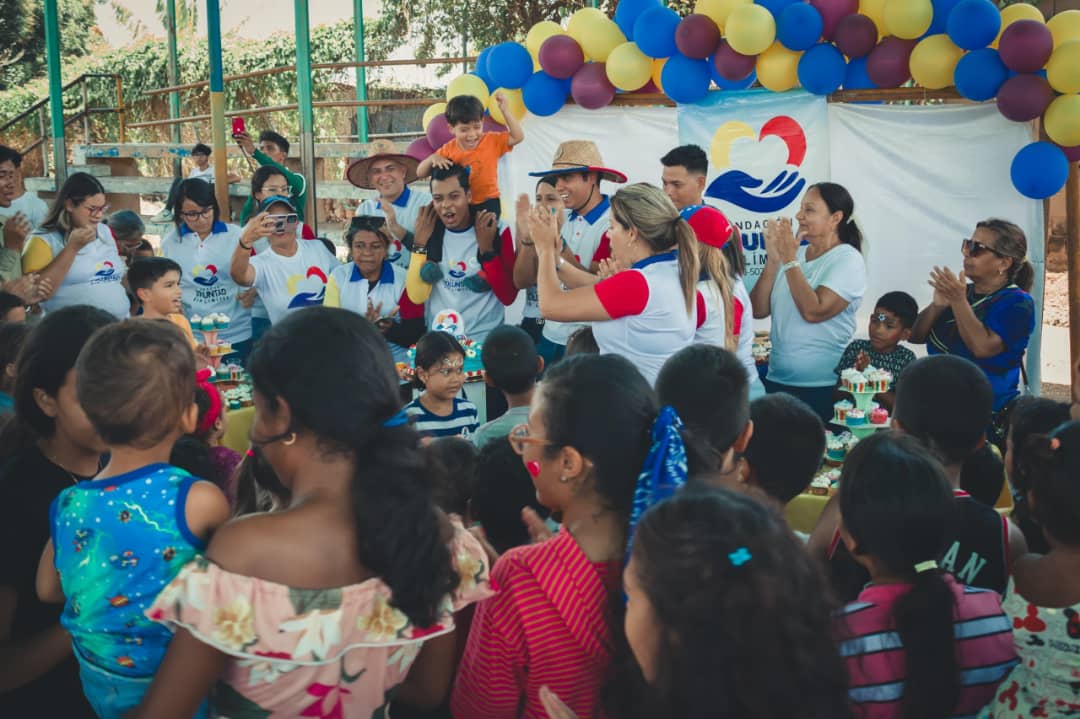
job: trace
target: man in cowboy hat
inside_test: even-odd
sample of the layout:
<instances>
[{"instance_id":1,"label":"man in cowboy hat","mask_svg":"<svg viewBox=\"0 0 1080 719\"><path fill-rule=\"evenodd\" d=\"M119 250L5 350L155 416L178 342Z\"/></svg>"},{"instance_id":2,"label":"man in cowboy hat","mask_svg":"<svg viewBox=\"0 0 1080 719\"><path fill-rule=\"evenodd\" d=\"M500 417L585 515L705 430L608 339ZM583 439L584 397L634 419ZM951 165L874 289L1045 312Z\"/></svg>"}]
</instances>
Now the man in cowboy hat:
<instances>
[{"instance_id":1,"label":"man in cowboy hat","mask_svg":"<svg viewBox=\"0 0 1080 719\"><path fill-rule=\"evenodd\" d=\"M397 152L392 142L380 138L371 144L371 155L351 162L346 172L346 179L356 187L375 191L379 194L374 198L364 200L357 208L355 215L385 217L387 229L394 240L388 250L387 260L403 267L408 268L410 253L403 248L410 247L417 216L420 208L431 203L431 195L425 191L411 188L407 185L416 180L418 161L414 158Z\"/></svg>"},{"instance_id":2,"label":"man in cowboy hat","mask_svg":"<svg viewBox=\"0 0 1080 719\"><path fill-rule=\"evenodd\" d=\"M623 184L627 178L623 173L606 167L595 143L587 140L570 140L559 145L550 169L529 174L534 177L555 176L557 192L570 212L561 230L563 246L560 265L560 277L568 286L579 286L590 279L580 276L585 273L596 274L601 261L610 257L610 242L607 234L610 223L610 203L607 195L601 194L600 180ZM542 339L537 348L549 365L562 357L569 336L585 324L548 321L544 323ZM535 276L536 257L535 248L530 244L522 242L518 252L518 262L530 263Z\"/></svg>"}]
</instances>

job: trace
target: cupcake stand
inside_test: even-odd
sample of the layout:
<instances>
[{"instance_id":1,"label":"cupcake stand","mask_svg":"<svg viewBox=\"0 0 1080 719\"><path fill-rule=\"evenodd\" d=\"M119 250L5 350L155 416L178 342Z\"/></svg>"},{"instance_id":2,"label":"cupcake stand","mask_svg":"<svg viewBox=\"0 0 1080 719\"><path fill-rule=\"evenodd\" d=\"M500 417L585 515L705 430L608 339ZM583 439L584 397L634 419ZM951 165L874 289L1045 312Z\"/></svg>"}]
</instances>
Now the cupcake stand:
<instances>
[{"instance_id":1,"label":"cupcake stand","mask_svg":"<svg viewBox=\"0 0 1080 719\"><path fill-rule=\"evenodd\" d=\"M849 431L858 439L862 439L878 430L888 428L890 422L872 423L870 419L872 412L877 409L872 399L875 395L883 392L879 390L857 392L845 389L855 398L854 408L864 413L865 421L853 424L846 415L837 410L832 423L845 428Z\"/></svg>"},{"instance_id":2,"label":"cupcake stand","mask_svg":"<svg viewBox=\"0 0 1080 719\"><path fill-rule=\"evenodd\" d=\"M228 417L226 434L222 441L223 445L241 453L247 450L249 445L248 435L254 416L253 397L250 382L243 368L237 364L222 365L224 358L233 352L232 344L220 339L219 332L229 326L230 319L223 315L190 318L192 329L202 334L204 344L208 348L209 361L214 374L211 379L220 393Z\"/></svg>"}]
</instances>

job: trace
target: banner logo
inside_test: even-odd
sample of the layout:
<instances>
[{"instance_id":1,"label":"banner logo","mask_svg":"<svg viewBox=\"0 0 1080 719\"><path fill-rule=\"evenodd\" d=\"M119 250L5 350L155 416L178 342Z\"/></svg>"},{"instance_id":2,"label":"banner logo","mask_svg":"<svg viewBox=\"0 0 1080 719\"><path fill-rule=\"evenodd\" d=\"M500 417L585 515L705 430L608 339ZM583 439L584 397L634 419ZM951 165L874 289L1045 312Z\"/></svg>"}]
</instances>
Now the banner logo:
<instances>
[{"instance_id":1,"label":"banner logo","mask_svg":"<svg viewBox=\"0 0 1080 719\"><path fill-rule=\"evenodd\" d=\"M757 134L748 123L737 121L724 122L715 132L710 149L711 161L715 167L726 170L709 185L705 192L706 197L724 201L750 212L761 214L774 213L787 207L802 193L807 181L799 172L807 153L806 133L796 120L789 116L779 115L766 121ZM732 168L731 147L740 141L751 140L757 145L774 136L780 139L787 147L786 166L773 177L757 176L762 168Z\"/></svg>"}]
</instances>

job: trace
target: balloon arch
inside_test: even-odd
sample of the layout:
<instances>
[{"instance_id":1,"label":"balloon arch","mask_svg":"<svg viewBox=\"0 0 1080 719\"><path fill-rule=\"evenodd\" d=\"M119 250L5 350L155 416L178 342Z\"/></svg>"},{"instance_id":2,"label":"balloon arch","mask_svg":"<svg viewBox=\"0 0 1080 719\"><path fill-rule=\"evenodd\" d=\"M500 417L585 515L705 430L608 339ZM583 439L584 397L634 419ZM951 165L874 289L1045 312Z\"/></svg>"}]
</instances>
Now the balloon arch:
<instances>
[{"instance_id":1,"label":"balloon arch","mask_svg":"<svg viewBox=\"0 0 1080 719\"><path fill-rule=\"evenodd\" d=\"M776 93L800 87L813 94L828 95L840 89L898 88L910 82L929 91L954 86L962 97L978 102L995 99L1001 114L1016 123L1040 119L1050 142L1035 142L1019 151L1012 162L1012 183L1023 195L1040 200L1057 193L1066 182L1070 162L1080 161L1080 10L1065 11L1046 21L1038 7L1017 3L1001 9L988 0L698 0L693 13L683 18L657 0L621 0L612 19L594 7L573 12L565 27L553 21L541 21L530 29L523 43L503 42L481 51L474 72L455 77L447 87L447 99L463 94L476 95L487 107L492 122L505 122L493 95L500 91L509 99L508 109L520 119L527 113L550 117L570 99L587 110L605 107L620 93L662 93L677 104L701 102L714 84L721 89L744 89L756 83ZM424 112L425 137L413 142L410 153L424 158L451 137L440 102Z\"/></svg>"}]
</instances>

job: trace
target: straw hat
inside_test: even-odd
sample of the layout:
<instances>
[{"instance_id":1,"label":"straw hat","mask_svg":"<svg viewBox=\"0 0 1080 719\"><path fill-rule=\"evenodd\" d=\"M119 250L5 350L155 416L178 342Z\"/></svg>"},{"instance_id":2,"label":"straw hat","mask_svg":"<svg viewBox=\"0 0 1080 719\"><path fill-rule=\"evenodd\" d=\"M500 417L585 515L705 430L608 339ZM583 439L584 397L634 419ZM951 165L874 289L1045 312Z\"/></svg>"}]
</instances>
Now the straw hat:
<instances>
[{"instance_id":1,"label":"straw hat","mask_svg":"<svg viewBox=\"0 0 1080 719\"><path fill-rule=\"evenodd\" d=\"M391 141L384 139L379 139L370 143L370 153L367 157L356 159L349 164L345 174L347 180L353 185L362 189L375 189L368 179L370 164L377 160L390 159L404 166L406 172L404 181L406 185L418 180L417 173L418 161L414 158L398 152Z\"/></svg>"},{"instance_id":2,"label":"straw hat","mask_svg":"<svg viewBox=\"0 0 1080 719\"><path fill-rule=\"evenodd\" d=\"M624 174L615 170L605 167L599 151L594 142L585 140L570 140L560 144L556 151L551 169L539 172L531 172L529 176L538 177L579 172L597 172L602 179L617 183L624 183L628 180Z\"/></svg>"}]
</instances>

